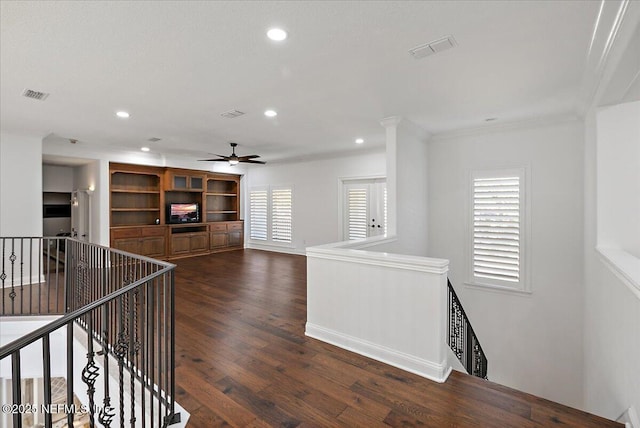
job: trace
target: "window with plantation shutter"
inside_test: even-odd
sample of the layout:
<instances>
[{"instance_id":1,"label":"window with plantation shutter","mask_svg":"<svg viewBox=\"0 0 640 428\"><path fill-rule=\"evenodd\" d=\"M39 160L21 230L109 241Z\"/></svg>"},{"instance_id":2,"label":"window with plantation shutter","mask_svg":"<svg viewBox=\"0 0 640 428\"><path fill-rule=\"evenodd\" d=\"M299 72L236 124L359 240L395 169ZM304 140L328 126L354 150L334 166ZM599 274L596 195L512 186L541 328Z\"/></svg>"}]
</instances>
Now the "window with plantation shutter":
<instances>
[{"instance_id":1,"label":"window with plantation shutter","mask_svg":"<svg viewBox=\"0 0 640 428\"><path fill-rule=\"evenodd\" d=\"M350 240L367 238L368 228L368 215L367 211L368 207L368 190L365 188L351 188L347 190L347 219L348 223L347 227L348 233L348 239Z\"/></svg>"},{"instance_id":2,"label":"window with plantation shutter","mask_svg":"<svg viewBox=\"0 0 640 428\"><path fill-rule=\"evenodd\" d=\"M268 194L267 190L250 190L250 239L255 240L267 240L267 232Z\"/></svg>"},{"instance_id":3,"label":"window with plantation shutter","mask_svg":"<svg viewBox=\"0 0 640 428\"><path fill-rule=\"evenodd\" d=\"M272 215L271 219L272 225L271 235L274 242L287 243L292 243L292 188L278 188L272 190L271 196L272 200Z\"/></svg>"},{"instance_id":4,"label":"window with plantation shutter","mask_svg":"<svg viewBox=\"0 0 640 428\"><path fill-rule=\"evenodd\" d=\"M477 285L484 285L521 290L526 290L524 271L525 212L524 185L524 170L506 170L505 171L479 172L472 174L471 192L472 196L471 252L471 282Z\"/></svg>"}]
</instances>

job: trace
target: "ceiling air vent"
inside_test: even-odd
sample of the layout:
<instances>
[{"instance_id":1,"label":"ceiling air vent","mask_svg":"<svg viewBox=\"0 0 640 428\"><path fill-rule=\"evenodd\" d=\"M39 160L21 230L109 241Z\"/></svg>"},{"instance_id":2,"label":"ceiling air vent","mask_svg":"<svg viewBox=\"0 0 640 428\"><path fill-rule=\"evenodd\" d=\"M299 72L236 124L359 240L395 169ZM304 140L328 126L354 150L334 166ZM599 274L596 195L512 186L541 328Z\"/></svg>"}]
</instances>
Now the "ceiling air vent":
<instances>
[{"instance_id":1,"label":"ceiling air vent","mask_svg":"<svg viewBox=\"0 0 640 428\"><path fill-rule=\"evenodd\" d=\"M33 99L43 101L50 95L47 93L36 91L30 89L26 89L22 92L22 96Z\"/></svg>"},{"instance_id":2,"label":"ceiling air vent","mask_svg":"<svg viewBox=\"0 0 640 428\"><path fill-rule=\"evenodd\" d=\"M243 115L246 113L236 110L229 110L229 111L222 113L221 114L222 117L229 118L235 118L239 116Z\"/></svg>"},{"instance_id":3,"label":"ceiling air vent","mask_svg":"<svg viewBox=\"0 0 640 428\"><path fill-rule=\"evenodd\" d=\"M449 35L433 41L413 48L409 50L410 55L415 59L419 59L457 46L455 39Z\"/></svg>"},{"instance_id":4,"label":"ceiling air vent","mask_svg":"<svg viewBox=\"0 0 640 428\"><path fill-rule=\"evenodd\" d=\"M148 141L153 142L157 142L161 140L161 139L162 138L152 137L148 139Z\"/></svg>"}]
</instances>

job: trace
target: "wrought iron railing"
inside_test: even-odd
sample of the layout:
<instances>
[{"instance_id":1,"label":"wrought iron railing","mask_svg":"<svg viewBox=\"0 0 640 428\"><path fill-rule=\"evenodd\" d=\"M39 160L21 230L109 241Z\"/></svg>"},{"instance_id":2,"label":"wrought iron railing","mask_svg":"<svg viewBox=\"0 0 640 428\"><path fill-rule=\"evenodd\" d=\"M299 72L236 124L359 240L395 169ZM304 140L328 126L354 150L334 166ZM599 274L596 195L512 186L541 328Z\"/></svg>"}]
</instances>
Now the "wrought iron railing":
<instances>
[{"instance_id":1,"label":"wrought iron railing","mask_svg":"<svg viewBox=\"0 0 640 428\"><path fill-rule=\"evenodd\" d=\"M91 427L99 423L104 427L119 426L164 427L178 421L181 417L175 410L175 358L174 265L69 238L0 238L2 305L0 312L6 322L12 316L37 315L61 315L52 322L0 348L0 361L11 358L11 389L13 403L10 407L14 428L21 428L26 416L42 418L45 427L51 427L53 414L66 413L67 426L71 426L80 413ZM29 396L38 404L26 402L22 389L23 384L21 352L28 346L41 342L42 367L29 367L28 371L42 373L43 390L39 397ZM64 404L52 402L52 355L65 351L66 366L62 373L66 384ZM88 401L78 410L76 392L84 383L82 394ZM58 344L61 331L67 335Z\"/></svg>"},{"instance_id":2,"label":"wrought iron railing","mask_svg":"<svg viewBox=\"0 0 640 428\"><path fill-rule=\"evenodd\" d=\"M487 374L488 362L485 354L473 329L456 293L448 279L448 306L449 310L448 333L448 344L461 363L469 374L480 378L487 379Z\"/></svg>"}]
</instances>

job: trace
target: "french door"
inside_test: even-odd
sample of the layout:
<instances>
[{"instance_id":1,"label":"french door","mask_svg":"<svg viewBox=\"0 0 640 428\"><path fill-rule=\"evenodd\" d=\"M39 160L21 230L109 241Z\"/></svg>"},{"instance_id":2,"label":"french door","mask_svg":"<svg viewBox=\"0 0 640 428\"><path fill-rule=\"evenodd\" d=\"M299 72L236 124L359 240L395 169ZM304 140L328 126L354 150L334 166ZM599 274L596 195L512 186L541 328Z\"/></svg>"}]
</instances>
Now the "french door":
<instances>
[{"instance_id":1,"label":"french door","mask_svg":"<svg viewBox=\"0 0 640 428\"><path fill-rule=\"evenodd\" d=\"M343 224L343 240L363 239L368 237L387 234L387 203L386 178L377 178L374 179L345 180L343 183L343 211L344 215Z\"/></svg>"}]
</instances>

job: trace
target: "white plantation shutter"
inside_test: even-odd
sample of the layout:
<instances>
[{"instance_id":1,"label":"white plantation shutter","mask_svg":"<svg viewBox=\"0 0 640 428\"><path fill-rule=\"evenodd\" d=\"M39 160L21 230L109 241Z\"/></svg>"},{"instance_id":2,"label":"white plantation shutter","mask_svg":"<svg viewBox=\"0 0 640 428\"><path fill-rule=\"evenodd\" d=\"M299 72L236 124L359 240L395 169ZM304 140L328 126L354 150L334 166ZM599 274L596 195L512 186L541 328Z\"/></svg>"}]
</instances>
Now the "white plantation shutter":
<instances>
[{"instance_id":1,"label":"white plantation shutter","mask_svg":"<svg viewBox=\"0 0 640 428\"><path fill-rule=\"evenodd\" d=\"M368 215L367 211L368 207L368 192L367 188L351 188L347 190L347 217L348 225L347 229L348 233L348 239L350 240L367 238L368 226Z\"/></svg>"},{"instance_id":2,"label":"white plantation shutter","mask_svg":"<svg viewBox=\"0 0 640 428\"><path fill-rule=\"evenodd\" d=\"M252 190L250 193L250 239L255 240L267 240L267 216L268 210L267 205L268 201L267 194L268 194L267 190Z\"/></svg>"},{"instance_id":3,"label":"white plantation shutter","mask_svg":"<svg viewBox=\"0 0 640 428\"><path fill-rule=\"evenodd\" d=\"M272 241L277 242L288 243L292 243L292 189L289 188L272 189Z\"/></svg>"},{"instance_id":4,"label":"white plantation shutter","mask_svg":"<svg viewBox=\"0 0 640 428\"><path fill-rule=\"evenodd\" d=\"M485 282L489 280L498 284L512 284L511 287L519 287L522 279L522 220L523 206L521 178L518 174L499 177L473 177L472 190L473 196L472 269L473 277Z\"/></svg>"}]
</instances>

